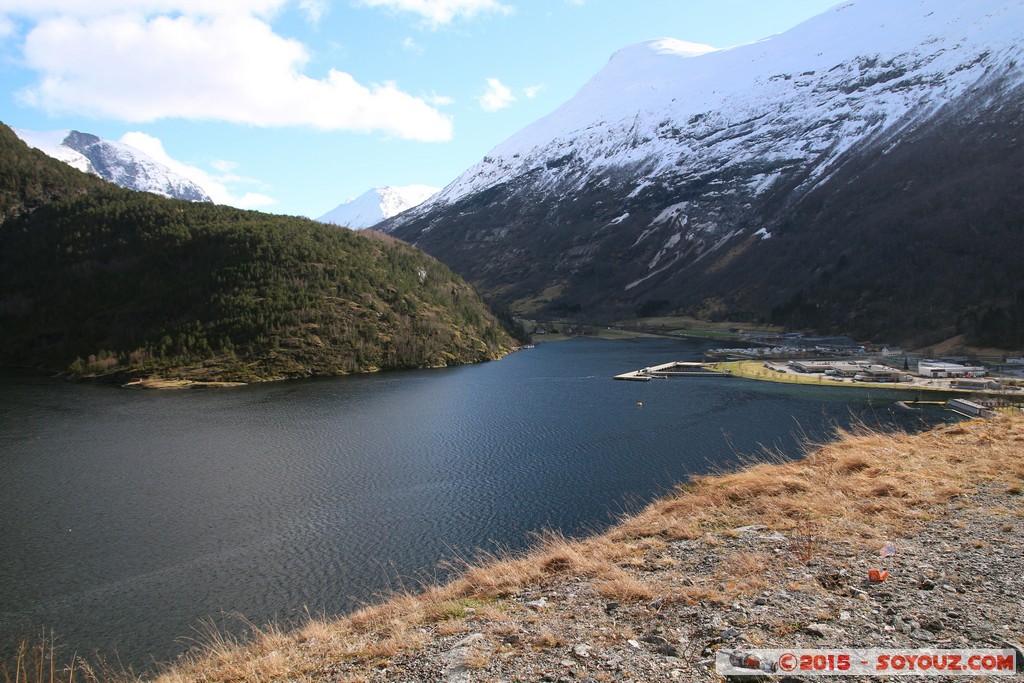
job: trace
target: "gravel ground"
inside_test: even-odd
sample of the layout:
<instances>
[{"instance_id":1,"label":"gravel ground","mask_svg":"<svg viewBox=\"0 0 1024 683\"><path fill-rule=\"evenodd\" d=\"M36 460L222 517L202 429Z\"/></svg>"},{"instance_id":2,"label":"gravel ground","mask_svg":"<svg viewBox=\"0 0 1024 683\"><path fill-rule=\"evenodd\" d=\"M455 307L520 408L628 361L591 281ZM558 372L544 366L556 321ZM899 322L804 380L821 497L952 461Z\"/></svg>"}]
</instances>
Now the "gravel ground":
<instances>
[{"instance_id":1,"label":"gravel ground","mask_svg":"<svg viewBox=\"0 0 1024 683\"><path fill-rule=\"evenodd\" d=\"M1024 632L1024 513L1020 497L992 486L955 499L912 535L894 537L881 551L850 542L820 539L809 533L786 536L755 525L706 534L702 538L650 545L626 567L654 589L641 599L608 600L587 579L554 575L542 585L498 599L484 609L466 608L466 617L420 629L426 645L381 662L375 672L356 672L343 662L326 666L317 678L342 681L667 681L722 680L715 670L715 653L754 648L1019 648ZM868 581L871 567L889 572L884 582ZM714 596L738 593L743 597L723 603ZM877 678L840 677L828 680L885 680ZM953 677L930 676L928 680L949 680ZM801 680L777 675L775 680Z\"/></svg>"}]
</instances>

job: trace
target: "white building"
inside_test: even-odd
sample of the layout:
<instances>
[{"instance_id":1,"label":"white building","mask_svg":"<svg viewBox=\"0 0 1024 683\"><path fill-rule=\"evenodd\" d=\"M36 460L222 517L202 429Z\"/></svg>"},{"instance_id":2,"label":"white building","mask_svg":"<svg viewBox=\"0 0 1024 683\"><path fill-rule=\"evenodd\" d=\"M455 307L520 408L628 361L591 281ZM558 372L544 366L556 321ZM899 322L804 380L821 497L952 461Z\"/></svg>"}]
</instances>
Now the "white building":
<instances>
[{"instance_id":1,"label":"white building","mask_svg":"<svg viewBox=\"0 0 1024 683\"><path fill-rule=\"evenodd\" d=\"M954 363L930 360L921 360L918 364L918 375L927 378L954 378L965 377L976 378L986 376L987 372L985 368L980 366L970 366Z\"/></svg>"}]
</instances>

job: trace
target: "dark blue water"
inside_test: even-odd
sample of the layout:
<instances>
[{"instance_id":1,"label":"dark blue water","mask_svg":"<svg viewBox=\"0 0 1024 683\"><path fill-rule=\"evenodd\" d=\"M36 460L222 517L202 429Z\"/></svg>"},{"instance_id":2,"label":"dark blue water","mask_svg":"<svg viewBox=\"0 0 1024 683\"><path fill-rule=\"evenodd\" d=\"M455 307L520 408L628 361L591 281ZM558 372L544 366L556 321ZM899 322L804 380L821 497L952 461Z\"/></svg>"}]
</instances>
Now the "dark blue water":
<instances>
[{"instance_id":1,"label":"dark blue water","mask_svg":"<svg viewBox=\"0 0 1024 683\"><path fill-rule=\"evenodd\" d=\"M724 467L767 446L796 455L801 436L824 438L835 424L897 422L914 429L923 415L891 412L895 394L825 387L791 387L723 378L672 379L640 383L612 381L611 375L670 360L700 359L703 343L668 340L607 341L583 339L544 345L480 366L178 392L129 391L32 377L5 377L0 389L0 649L41 628L54 629L69 651L113 653L136 667L180 653L200 619L208 616L228 630L241 627L232 612L258 623L296 619L306 611L336 615L387 590L415 586L417 579L436 576L438 563L484 550L525 547L531 533L548 527L573 535L604 528L618 515L666 492L689 474Z\"/></svg>"}]
</instances>

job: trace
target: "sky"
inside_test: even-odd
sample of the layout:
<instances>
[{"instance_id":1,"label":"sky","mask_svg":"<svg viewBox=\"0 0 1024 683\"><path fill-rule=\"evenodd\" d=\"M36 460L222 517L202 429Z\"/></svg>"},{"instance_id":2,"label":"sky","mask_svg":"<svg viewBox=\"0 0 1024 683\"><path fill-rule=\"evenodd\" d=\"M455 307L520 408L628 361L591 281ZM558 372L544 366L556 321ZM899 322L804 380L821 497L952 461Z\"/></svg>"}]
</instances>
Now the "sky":
<instances>
[{"instance_id":1,"label":"sky","mask_svg":"<svg viewBox=\"0 0 1024 683\"><path fill-rule=\"evenodd\" d=\"M203 186L216 202L275 213L316 217L376 186L419 184L444 187L512 134L561 105L601 69L615 51L633 43L667 37L719 47L740 45L780 33L838 3L834 0L336 0L0 0L0 122L32 131L77 130L133 145Z\"/></svg>"}]
</instances>

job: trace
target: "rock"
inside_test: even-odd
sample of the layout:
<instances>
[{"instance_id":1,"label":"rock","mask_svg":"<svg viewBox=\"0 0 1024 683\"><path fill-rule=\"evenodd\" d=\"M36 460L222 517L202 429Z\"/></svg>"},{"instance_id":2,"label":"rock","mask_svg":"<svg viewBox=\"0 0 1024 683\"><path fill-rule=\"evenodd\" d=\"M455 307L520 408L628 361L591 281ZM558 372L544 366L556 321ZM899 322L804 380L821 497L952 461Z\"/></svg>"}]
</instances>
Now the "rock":
<instances>
[{"instance_id":1,"label":"rock","mask_svg":"<svg viewBox=\"0 0 1024 683\"><path fill-rule=\"evenodd\" d=\"M734 628L730 628L721 632L720 637L722 641L730 640L735 638L741 634L741 630Z\"/></svg>"},{"instance_id":2,"label":"rock","mask_svg":"<svg viewBox=\"0 0 1024 683\"><path fill-rule=\"evenodd\" d=\"M613 601L606 603L604 610L607 614L611 614L614 611L619 608L620 604L621 603Z\"/></svg>"},{"instance_id":3,"label":"rock","mask_svg":"<svg viewBox=\"0 0 1024 683\"><path fill-rule=\"evenodd\" d=\"M466 665L467 659L471 653L473 646L485 642L487 638L481 633L474 633L461 640L450 650L441 656L446 665L443 676L445 681L449 683L463 683L471 680L471 675Z\"/></svg>"},{"instance_id":4,"label":"rock","mask_svg":"<svg viewBox=\"0 0 1024 683\"><path fill-rule=\"evenodd\" d=\"M932 633L939 633L945 630L945 624L939 619L936 618L927 620L922 623L921 628Z\"/></svg>"},{"instance_id":5,"label":"rock","mask_svg":"<svg viewBox=\"0 0 1024 683\"><path fill-rule=\"evenodd\" d=\"M1016 660L1016 672L1024 672L1024 644L1019 642L1006 640L1001 644L1005 647L1015 650Z\"/></svg>"},{"instance_id":6,"label":"rock","mask_svg":"<svg viewBox=\"0 0 1024 683\"><path fill-rule=\"evenodd\" d=\"M586 659L590 657L592 648L588 645L584 644L579 644L573 647L573 651L576 656L582 659Z\"/></svg>"},{"instance_id":7,"label":"rock","mask_svg":"<svg viewBox=\"0 0 1024 683\"><path fill-rule=\"evenodd\" d=\"M537 600L524 603L527 607L536 611L541 611L547 607L547 599L544 597L542 597Z\"/></svg>"},{"instance_id":8,"label":"rock","mask_svg":"<svg viewBox=\"0 0 1024 683\"><path fill-rule=\"evenodd\" d=\"M635 649L641 649L641 645L640 645L639 641L638 641L634 639L630 639L626 641L629 645Z\"/></svg>"},{"instance_id":9,"label":"rock","mask_svg":"<svg viewBox=\"0 0 1024 683\"><path fill-rule=\"evenodd\" d=\"M837 629L822 623L812 623L803 627L804 632L816 637L826 638L830 638L837 635Z\"/></svg>"},{"instance_id":10,"label":"rock","mask_svg":"<svg viewBox=\"0 0 1024 683\"><path fill-rule=\"evenodd\" d=\"M469 647L484 642L486 638L483 633L474 633L467 636L455 644L455 648Z\"/></svg>"},{"instance_id":11,"label":"rock","mask_svg":"<svg viewBox=\"0 0 1024 683\"><path fill-rule=\"evenodd\" d=\"M926 642L935 642L937 638L933 634L928 632L921 629L914 629L910 634L911 638L919 641Z\"/></svg>"},{"instance_id":12,"label":"rock","mask_svg":"<svg viewBox=\"0 0 1024 683\"><path fill-rule=\"evenodd\" d=\"M655 651L659 654L668 657L678 657L678 650L670 644L666 643L657 646Z\"/></svg>"}]
</instances>

